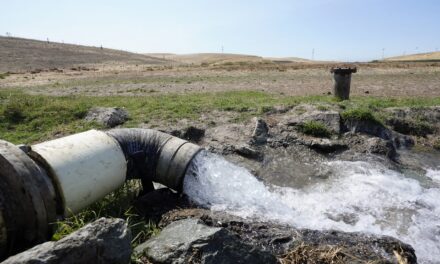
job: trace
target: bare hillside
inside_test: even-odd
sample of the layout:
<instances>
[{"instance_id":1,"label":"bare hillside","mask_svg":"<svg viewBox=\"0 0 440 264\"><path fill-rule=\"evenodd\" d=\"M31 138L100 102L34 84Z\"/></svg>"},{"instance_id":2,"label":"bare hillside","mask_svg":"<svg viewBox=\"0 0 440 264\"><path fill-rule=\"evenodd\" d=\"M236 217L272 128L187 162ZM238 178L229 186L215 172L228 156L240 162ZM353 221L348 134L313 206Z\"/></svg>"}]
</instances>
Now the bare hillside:
<instances>
[{"instance_id":1,"label":"bare hillside","mask_svg":"<svg viewBox=\"0 0 440 264\"><path fill-rule=\"evenodd\" d=\"M440 60L440 52L429 52L431 53L426 53L414 54L403 56L391 57L384 60L386 61L435 61Z\"/></svg>"},{"instance_id":2,"label":"bare hillside","mask_svg":"<svg viewBox=\"0 0 440 264\"><path fill-rule=\"evenodd\" d=\"M63 68L82 65L99 64L111 62L133 64L149 64L153 65L162 64L167 64L167 61L160 58L154 58L145 55L104 48L65 44L18 38L0 37L0 72L19 72L28 71L36 69Z\"/></svg>"},{"instance_id":3,"label":"bare hillside","mask_svg":"<svg viewBox=\"0 0 440 264\"><path fill-rule=\"evenodd\" d=\"M252 55L240 54L218 53L206 53L184 54L160 53L151 53L146 55L158 58L166 59L185 64L192 64L196 65L205 64L214 64L237 63L241 62L250 63L268 62L279 63L283 63L314 62L305 59L293 57L279 58L268 57L264 57Z\"/></svg>"},{"instance_id":4,"label":"bare hillside","mask_svg":"<svg viewBox=\"0 0 440 264\"><path fill-rule=\"evenodd\" d=\"M181 54L159 53L155 53L151 54L146 54L146 55L158 58L167 59L186 64L194 64L198 65L203 63L212 64L218 64L230 62L259 62L264 60L262 57L250 55L237 54L215 53L207 53L185 54Z\"/></svg>"}]
</instances>

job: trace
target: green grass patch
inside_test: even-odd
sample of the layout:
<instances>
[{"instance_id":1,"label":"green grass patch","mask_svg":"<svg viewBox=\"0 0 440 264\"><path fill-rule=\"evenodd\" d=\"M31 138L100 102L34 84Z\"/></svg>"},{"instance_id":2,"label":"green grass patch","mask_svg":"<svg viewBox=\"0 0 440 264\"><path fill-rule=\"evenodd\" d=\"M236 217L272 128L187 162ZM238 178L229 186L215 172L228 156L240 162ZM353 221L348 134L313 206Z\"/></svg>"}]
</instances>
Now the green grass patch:
<instances>
[{"instance_id":1,"label":"green grass patch","mask_svg":"<svg viewBox=\"0 0 440 264\"><path fill-rule=\"evenodd\" d=\"M89 223L96 220L101 217L121 218L125 220L132 233L132 245L135 246L145 241L152 236L158 234L160 230L154 222L142 216L132 205L133 201L141 187L139 181L131 181L125 183L122 187L105 197L101 200L90 206L81 212L77 214L56 223L56 232L52 235L52 240L59 240Z\"/></svg>"},{"instance_id":2,"label":"green grass patch","mask_svg":"<svg viewBox=\"0 0 440 264\"><path fill-rule=\"evenodd\" d=\"M299 125L298 126L298 130L303 133L307 135L310 135L316 137L321 137L328 138L332 135L331 134L330 130L322 123L317 121L308 121Z\"/></svg>"},{"instance_id":3,"label":"green grass patch","mask_svg":"<svg viewBox=\"0 0 440 264\"><path fill-rule=\"evenodd\" d=\"M84 117L89 109L93 107L125 107L130 114L130 120L123 125L127 127L135 127L147 120L150 125L154 127L155 121L166 122L173 122L184 118L192 120L199 118L203 114L214 110L223 111L232 111L237 113L237 122L259 113L259 109L277 104L295 105L302 100L294 97L289 100L265 93L248 91L244 92L229 92L211 93L134 96L111 96L103 97L97 96L93 97L81 96L64 96L60 97L40 95L30 95L17 91L0 91L0 138L15 143L31 143L55 137L83 131L93 128L102 129L100 125L84 121ZM311 97L306 100L313 100Z\"/></svg>"},{"instance_id":4,"label":"green grass patch","mask_svg":"<svg viewBox=\"0 0 440 264\"><path fill-rule=\"evenodd\" d=\"M200 118L202 114L215 110L220 111L231 111L236 113L235 121L240 122L256 115L264 114L277 105L292 107L302 103L321 105L338 105L344 108L343 118L354 118L364 120L380 120L375 113L380 113L381 108L398 106L421 107L440 105L440 98L415 98L397 99L366 97L355 97L348 101L337 102L330 96L316 96L294 97L277 95L256 91L237 91L210 93L171 94L165 95L148 93L143 96L62 96L28 95L21 91L4 91L0 92L0 138L15 143L31 143L95 128L102 129L103 127L98 124L84 121L84 116L91 107L125 107L130 114L130 119L123 127L136 127L146 122L152 127L157 123L171 123L184 118L194 120Z\"/></svg>"},{"instance_id":5,"label":"green grass patch","mask_svg":"<svg viewBox=\"0 0 440 264\"><path fill-rule=\"evenodd\" d=\"M372 110L365 108L353 108L355 109L351 109L341 112L341 117L345 120L352 120L367 121L375 123L383 123L373 114Z\"/></svg>"}]
</instances>

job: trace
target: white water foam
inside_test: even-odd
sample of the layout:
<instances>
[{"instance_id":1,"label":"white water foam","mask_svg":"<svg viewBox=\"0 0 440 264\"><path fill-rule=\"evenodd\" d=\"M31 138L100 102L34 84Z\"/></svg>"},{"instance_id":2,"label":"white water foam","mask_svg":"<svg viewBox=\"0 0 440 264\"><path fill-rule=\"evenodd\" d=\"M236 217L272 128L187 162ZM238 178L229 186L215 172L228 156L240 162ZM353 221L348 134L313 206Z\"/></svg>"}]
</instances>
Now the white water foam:
<instances>
[{"instance_id":1,"label":"white water foam","mask_svg":"<svg viewBox=\"0 0 440 264\"><path fill-rule=\"evenodd\" d=\"M359 231L392 236L412 245L415 249L420 263L436 263L440 257L440 189L436 187L423 188L417 180L405 177L403 174L387 169L383 165L364 162L335 161L322 164L337 173L317 184L301 189L272 186L266 186L245 169L228 162L221 157L207 152L202 152L194 160L187 172L184 182L184 192L195 202L212 210L221 210L243 217L253 217L269 221L276 221L299 227L315 229L335 229L345 231ZM426 176L434 180L440 180L440 171L431 169Z\"/></svg>"},{"instance_id":2,"label":"white water foam","mask_svg":"<svg viewBox=\"0 0 440 264\"><path fill-rule=\"evenodd\" d=\"M436 169L427 169L427 171L426 176L430 178L435 182L440 183L440 170Z\"/></svg>"}]
</instances>

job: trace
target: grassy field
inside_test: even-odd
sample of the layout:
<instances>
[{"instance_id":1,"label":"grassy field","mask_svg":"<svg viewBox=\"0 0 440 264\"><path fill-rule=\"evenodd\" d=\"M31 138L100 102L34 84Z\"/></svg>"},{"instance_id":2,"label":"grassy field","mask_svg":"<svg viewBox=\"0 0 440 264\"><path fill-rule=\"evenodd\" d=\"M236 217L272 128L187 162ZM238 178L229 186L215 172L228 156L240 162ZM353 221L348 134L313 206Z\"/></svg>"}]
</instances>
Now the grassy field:
<instances>
[{"instance_id":1,"label":"grassy field","mask_svg":"<svg viewBox=\"0 0 440 264\"><path fill-rule=\"evenodd\" d=\"M282 96L269 93L254 91L221 92L215 93L184 94L155 95L139 97L129 96L65 96L57 97L42 95L28 95L18 91L0 91L0 137L14 143L32 143L94 128L103 128L98 124L87 122L83 119L89 109L96 106L111 107L122 107L127 109L130 114L130 119L123 127L136 127L140 125L154 127L158 124L172 124L178 120L185 118L191 120L199 120L202 115L214 111L221 111L232 112L237 115L236 122L252 116L260 115L270 111L274 106L283 106L290 107L303 103L322 104L334 104L347 111L351 109L366 109L372 112L377 112L382 108L396 106L408 106L417 107L435 105L440 105L440 97L422 98L393 98L371 97L354 97L350 101L336 102L332 96ZM355 111L354 114L366 115L363 112Z\"/></svg>"}]
</instances>

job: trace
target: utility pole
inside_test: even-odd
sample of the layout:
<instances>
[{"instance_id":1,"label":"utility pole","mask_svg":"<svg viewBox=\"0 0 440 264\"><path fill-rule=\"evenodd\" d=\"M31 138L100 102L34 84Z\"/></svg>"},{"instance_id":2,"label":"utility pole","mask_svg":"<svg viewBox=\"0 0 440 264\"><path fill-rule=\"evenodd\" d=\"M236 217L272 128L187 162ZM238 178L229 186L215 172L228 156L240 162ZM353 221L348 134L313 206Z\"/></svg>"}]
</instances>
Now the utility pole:
<instances>
[{"instance_id":1,"label":"utility pole","mask_svg":"<svg viewBox=\"0 0 440 264\"><path fill-rule=\"evenodd\" d=\"M312 52L312 58L310 59L314 60L315 49L313 47Z\"/></svg>"},{"instance_id":2,"label":"utility pole","mask_svg":"<svg viewBox=\"0 0 440 264\"><path fill-rule=\"evenodd\" d=\"M382 48L382 60L384 60L385 54L385 48Z\"/></svg>"},{"instance_id":3,"label":"utility pole","mask_svg":"<svg viewBox=\"0 0 440 264\"><path fill-rule=\"evenodd\" d=\"M222 55L224 52L224 46L222 44L221 51Z\"/></svg>"}]
</instances>

